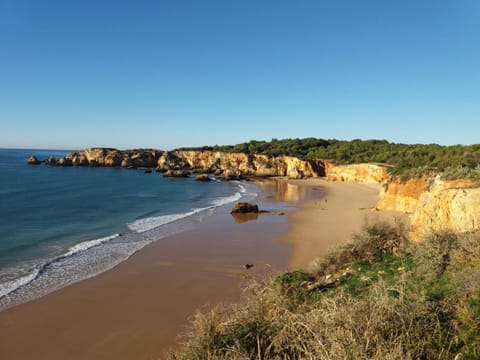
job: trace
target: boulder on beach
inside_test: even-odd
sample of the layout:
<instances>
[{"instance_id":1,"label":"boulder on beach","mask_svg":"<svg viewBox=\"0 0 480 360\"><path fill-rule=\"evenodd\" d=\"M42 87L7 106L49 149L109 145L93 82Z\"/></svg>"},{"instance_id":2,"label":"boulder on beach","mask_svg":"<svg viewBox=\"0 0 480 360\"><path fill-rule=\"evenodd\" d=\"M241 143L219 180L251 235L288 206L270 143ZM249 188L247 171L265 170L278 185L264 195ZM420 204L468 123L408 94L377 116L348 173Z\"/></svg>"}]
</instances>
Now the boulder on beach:
<instances>
[{"instance_id":1,"label":"boulder on beach","mask_svg":"<svg viewBox=\"0 0 480 360\"><path fill-rule=\"evenodd\" d=\"M239 202L235 204L231 212L232 214L241 213L258 213L259 211L258 205L245 202Z\"/></svg>"},{"instance_id":2,"label":"boulder on beach","mask_svg":"<svg viewBox=\"0 0 480 360\"><path fill-rule=\"evenodd\" d=\"M211 180L209 176L207 175L209 174L199 174L201 175L197 175L195 178L196 181L200 181L207 182Z\"/></svg>"},{"instance_id":3,"label":"boulder on beach","mask_svg":"<svg viewBox=\"0 0 480 360\"><path fill-rule=\"evenodd\" d=\"M185 178L190 176L188 175L190 175L188 171L180 170L168 170L163 174L164 177L168 177Z\"/></svg>"},{"instance_id":4,"label":"boulder on beach","mask_svg":"<svg viewBox=\"0 0 480 360\"><path fill-rule=\"evenodd\" d=\"M28 164L31 165L37 165L41 163L36 156L32 155L27 161Z\"/></svg>"}]
</instances>

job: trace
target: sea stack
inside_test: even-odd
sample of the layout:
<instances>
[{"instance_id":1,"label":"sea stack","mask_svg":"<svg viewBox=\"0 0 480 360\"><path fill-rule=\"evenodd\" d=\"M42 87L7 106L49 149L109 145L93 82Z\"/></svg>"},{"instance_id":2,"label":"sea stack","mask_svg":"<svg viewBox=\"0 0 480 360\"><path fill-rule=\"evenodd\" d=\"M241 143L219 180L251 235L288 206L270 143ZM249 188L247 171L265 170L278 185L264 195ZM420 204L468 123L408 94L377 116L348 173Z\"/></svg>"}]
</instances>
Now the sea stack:
<instances>
[{"instance_id":1,"label":"sea stack","mask_svg":"<svg viewBox=\"0 0 480 360\"><path fill-rule=\"evenodd\" d=\"M30 165L37 165L41 163L35 155L33 155L28 159L27 163Z\"/></svg>"}]
</instances>

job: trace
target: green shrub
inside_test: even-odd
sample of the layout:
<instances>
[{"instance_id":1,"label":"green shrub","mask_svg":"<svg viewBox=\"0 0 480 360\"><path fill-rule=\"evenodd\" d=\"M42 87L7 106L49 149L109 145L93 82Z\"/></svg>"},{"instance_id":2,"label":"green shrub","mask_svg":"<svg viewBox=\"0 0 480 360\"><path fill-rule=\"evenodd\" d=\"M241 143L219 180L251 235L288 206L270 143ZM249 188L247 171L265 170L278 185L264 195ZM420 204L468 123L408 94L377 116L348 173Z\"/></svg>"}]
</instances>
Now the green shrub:
<instances>
[{"instance_id":1,"label":"green shrub","mask_svg":"<svg viewBox=\"0 0 480 360\"><path fill-rule=\"evenodd\" d=\"M423 243L404 246L404 230L390 228L381 223L364 228L348 245L331 252L323 262L316 276L300 271L286 273L264 283L253 283L246 290L242 303L216 308L210 312L196 314L182 351L171 356L175 359L327 359L331 360L350 359L439 359L452 360L480 358L480 250L480 235L443 233L430 235ZM330 268L336 269L338 276L331 287L319 289L312 285L321 284Z\"/></svg>"}]
</instances>

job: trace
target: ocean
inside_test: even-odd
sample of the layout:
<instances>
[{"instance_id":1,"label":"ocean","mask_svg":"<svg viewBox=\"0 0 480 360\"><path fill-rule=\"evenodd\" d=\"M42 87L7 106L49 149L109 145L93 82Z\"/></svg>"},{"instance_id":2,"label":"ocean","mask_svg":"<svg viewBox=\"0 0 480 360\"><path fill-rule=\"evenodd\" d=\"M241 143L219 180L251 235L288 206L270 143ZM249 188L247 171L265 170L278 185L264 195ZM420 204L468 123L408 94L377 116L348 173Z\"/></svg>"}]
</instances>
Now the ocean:
<instances>
[{"instance_id":1,"label":"ocean","mask_svg":"<svg viewBox=\"0 0 480 360\"><path fill-rule=\"evenodd\" d=\"M62 167L39 165L27 165L27 159L33 154L42 159L52 156L58 157L66 155L70 151L46 150L0 149L0 309L31 300L72 283L88 278L111 268L151 242L191 228L213 214L218 208L239 201L250 201L256 197L258 190L256 186L246 182L224 182L220 181L196 182L193 177L179 179L163 178L161 173L149 173L136 169L132 170L112 168Z\"/></svg>"}]
</instances>

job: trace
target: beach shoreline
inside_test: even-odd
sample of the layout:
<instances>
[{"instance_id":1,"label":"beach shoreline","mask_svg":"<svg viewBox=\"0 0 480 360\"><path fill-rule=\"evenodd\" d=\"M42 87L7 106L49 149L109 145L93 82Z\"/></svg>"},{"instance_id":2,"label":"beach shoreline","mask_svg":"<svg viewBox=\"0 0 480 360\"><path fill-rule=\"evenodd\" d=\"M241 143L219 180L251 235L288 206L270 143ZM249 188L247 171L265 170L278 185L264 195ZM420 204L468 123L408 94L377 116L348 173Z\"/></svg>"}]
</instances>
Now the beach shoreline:
<instances>
[{"instance_id":1,"label":"beach shoreline","mask_svg":"<svg viewBox=\"0 0 480 360\"><path fill-rule=\"evenodd\" d=\"M343 243L350 238L352 232L358 231L365 220L365 214L379 214L367 208L375 205L379 195L378 186L328 182L321 179L293 180L278 179L257 182L262 194L256 201L262 208L278 210L277 206L284 206L283 210L259 215L256 219L234 219L225 206L194 229L162 239L149 245L113 269L55 292L36 300L0 312L0 356L4 360L29 358L42 359L159 359L165 351L178 343L178 335L182 333L196 309L222 302L239 301L242 284L253 276L275 275L287 269L306 268L315 257L326 253L329 247ZM248 262L255 266L249 270L243 268Z\"/></svg>"}]
</instances>

